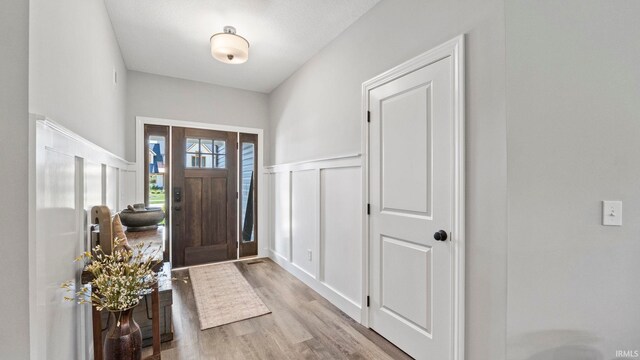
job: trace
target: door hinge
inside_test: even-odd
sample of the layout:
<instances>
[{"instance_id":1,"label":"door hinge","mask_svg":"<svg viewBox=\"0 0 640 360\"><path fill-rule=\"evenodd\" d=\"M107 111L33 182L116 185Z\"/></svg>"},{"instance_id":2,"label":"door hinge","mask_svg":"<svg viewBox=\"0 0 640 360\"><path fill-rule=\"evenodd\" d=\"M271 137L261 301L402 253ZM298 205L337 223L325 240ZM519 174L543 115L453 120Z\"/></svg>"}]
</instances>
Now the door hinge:
<instances>
[{"instance_id":1,"label":"door hinge","mask_svg":"<svg viewBox=\"0 0 640 360\"><path fill-rule=\"evenodd\" d=\"M371 211L371 209L370 204L367 204L367 215L370 215Z\"/></svg>"},{"instance_id":2,"label":"door hinge","mask_svg":"<svg viewBox=\"0 0 640 360\"><path fill-rule=\"evenodd\" d=\"M236 199L240 198L239 197L239 193L237 191L236 193Z\"/></svg>"},{"instance_id":3,"label":"door hinge","mask_svg":"<svg viewBox=\"0 0 640 360\"><path fill-rule=\"evenodd\" d=\"M236 148L239 149L239 143L236 143Z\"/></svg>"},{"instance_id":4,"label":"door hinge","mask_svg":"<svg viewBox=\"0 0 640 360\"><path fill-rule=\"evenodd\" d=\"M370 111L367 111L367 122L370 123L371 121L371 115Z\"/></svg>"},{"instance_id":5,"label":"door hinge","mask_svg":"<svg viewBox=\"0 0 640 360\"><path fill-rule=\"evenodd\" d=\"M370 307L370 296L367 296L366 299L366 306L369 307Z\"/></svg>"}]
</instances>

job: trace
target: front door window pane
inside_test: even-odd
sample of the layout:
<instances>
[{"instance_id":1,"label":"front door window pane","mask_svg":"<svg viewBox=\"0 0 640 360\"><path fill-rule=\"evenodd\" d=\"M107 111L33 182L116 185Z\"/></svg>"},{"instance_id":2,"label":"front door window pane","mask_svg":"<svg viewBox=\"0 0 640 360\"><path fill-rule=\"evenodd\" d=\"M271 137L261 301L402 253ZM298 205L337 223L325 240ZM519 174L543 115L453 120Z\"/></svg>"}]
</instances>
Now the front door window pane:
<instances>
[{"instance_id":1,"label":"front door window pane","mask_svg":"<svg viewBox=\"0 0 640 360\"><path fill-rule=\"evenodd\" d=\"M225 154L226 142L223 140L201 139L191 138L187 138L186 143L186 159L185 163L187 168L220 169L226 168L226 152Z\"/></svg>"},{"instance_id":2,"label":"front door window pane","mask_svg":"<svg viewBox=\"0 0 640 360\"><path fill-rule=\"evenodd\" d=\"M222 140L215 140L213 148L213 151L215 163L214 167L217 168L226 168L226 155L225 151L226 149L226 142Z\"/></svg>"},{"instance_id":3,"label":"front door window pane","mask_svg":"<svg viewBox=\"0 0 640 360\"><path fill-rule=\"evenodd\" d=\"M241 213L242 235L242 240L245 242L249 242L254 241L254 196L253 198L255 159L255 147L253 143L242 143L241 150L241 162L242 166L241 173L241 186L242 196Z\"/></svg>"},{"instance_id":4,"label":"front door window pane","mask_svg":"<svg viewBox=\"0 0 640 360\"><path fill-rule=\"evenodd\" d=\"M185 163L187 168L200 168L200 139L191 138L187 138L186 143L186 154Z\"/></svg>"},{"instance_id":5,"label":"front door window pane","mask_svg":"<svg viewBox=\"0 0 640 360\"><path fill-rule=\"evenodd\" d=\"M208 154L202 154L201 157L201 168L206 168L210 169L214 167L213 165L212 155Z\"/></svg>"}]
</instances>

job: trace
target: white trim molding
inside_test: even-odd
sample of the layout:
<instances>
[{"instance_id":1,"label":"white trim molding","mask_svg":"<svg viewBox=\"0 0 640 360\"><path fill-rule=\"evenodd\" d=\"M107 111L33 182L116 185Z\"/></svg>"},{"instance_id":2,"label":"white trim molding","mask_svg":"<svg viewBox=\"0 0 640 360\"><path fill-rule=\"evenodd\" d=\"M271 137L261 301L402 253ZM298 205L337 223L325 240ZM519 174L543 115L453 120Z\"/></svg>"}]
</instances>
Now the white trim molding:
<instances>
[{"instance_id":1,"label":"white trim molding","mask_svg":"<svg viewBox=\"0 0 640 360\"><path fill-rule=\"evenodd\" d=\"M310 160L279 164L269 166L265 168L266 171L274 173L276 172L291 171L296 171L316 169L335 167L361 166L361 154L357 154L342 155L331 157L327 157Z\"/></svg>"},{"instance_id":2,"label":"white trim molding","mask_svg":"<svg viewBox=\"0 0 640 360\"><path fill-rule=\"evenodd\" d=\"M369 128L368 123L369 95L370 91L378 87L447 57L452 57L452 100L453 125L451 136L453 146L452 153L452 184L453 194L452 207L453 211L452 218L451 243L452 249L451 255L453 300L451 305L453 317L452 330L452 347L451 352L453 360L464 360L465 352L464 340L465 330L465 117L464 34L455 38L385 72L363 83L361 111L362 151L364 155L363 188L363 209L369 202ZM363 223L363 300L369 294L369 219L365 215ZM368 308L362 307L362 325L369 326Z\"/></svg>"},{"instance_id":3,"label":"white trim molding","mask_svg":"<svg viewBox=\"0 0 640 360\"><path fill-rule=\"evenodd\" d=\"M268 177L271 219L272 226L269 255L272 260L324 297L356 321L361 321L363 299L359 296L362 285L360 251L362 238L359 225L362 221L361 200L359 185L361 183L363 159L362 154L349 154L275 165L264 168ZM355 228L340 229L332 225L337 217L341 222L356 223ZM349 181L349 184L342 184L343 180ZM336 250L339 243L340 251Z\"/></svg>"}]
</instances>

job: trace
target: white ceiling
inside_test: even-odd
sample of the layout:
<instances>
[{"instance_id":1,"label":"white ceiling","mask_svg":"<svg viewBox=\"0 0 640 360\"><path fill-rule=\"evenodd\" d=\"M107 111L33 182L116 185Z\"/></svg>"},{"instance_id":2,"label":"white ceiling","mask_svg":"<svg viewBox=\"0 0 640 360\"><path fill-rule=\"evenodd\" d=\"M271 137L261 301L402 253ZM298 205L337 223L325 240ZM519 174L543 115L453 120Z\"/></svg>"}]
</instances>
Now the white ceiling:
<instances>
[{"instance_id":1,"label":"white ceiling","mask_svg":"<svg viewBox=\"0 0 640 360\"><path fill-rule=\"evenodd\" d=\"M376 4L379 0L146 0L104 0L106 4L127 68L133 70L263 92L270 92L328 43ZM247 64L231 65L220 63L211 57L209 42L210 36L221 31L225 25L235 26L238 34L250 41L250 55Z\"/></svg>"}]
</instances>

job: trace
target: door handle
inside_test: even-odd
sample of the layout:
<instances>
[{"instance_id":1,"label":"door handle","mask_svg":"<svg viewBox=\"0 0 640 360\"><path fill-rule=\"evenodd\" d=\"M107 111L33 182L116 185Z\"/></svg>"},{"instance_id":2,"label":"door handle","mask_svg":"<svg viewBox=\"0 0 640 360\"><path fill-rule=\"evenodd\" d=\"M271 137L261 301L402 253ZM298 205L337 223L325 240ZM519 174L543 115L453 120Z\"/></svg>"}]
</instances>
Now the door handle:
<instances>
[{"instance_id":1,"label":"door handle","mask_svg":"<svg viewBox=\"0 0 640 360\"><path fill-rule=\"evenodd\" d=\"M181 209L181 206L174 206L174 210L177 211L181 211L182 207Z\"/></svg>"},{"instance_id":2,"label":"door handle","mask_svg":"<svg viewBox=\"0 0 640 360\"><path fill-rule=\"evenodd\" d=\"M446 231L442 230L440 230L434 234L434 239L437 241L443 241L447 240L448 236Z\"/></svg>"}]
</instances>

